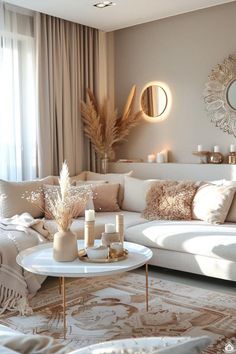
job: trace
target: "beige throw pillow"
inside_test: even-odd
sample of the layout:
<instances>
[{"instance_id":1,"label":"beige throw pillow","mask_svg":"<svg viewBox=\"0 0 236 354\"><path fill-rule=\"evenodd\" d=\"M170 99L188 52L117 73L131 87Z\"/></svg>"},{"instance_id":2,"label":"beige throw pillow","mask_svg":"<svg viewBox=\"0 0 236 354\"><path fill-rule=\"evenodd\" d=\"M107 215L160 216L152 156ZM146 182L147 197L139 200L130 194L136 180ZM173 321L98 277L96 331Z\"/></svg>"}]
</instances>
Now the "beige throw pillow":
<instances>
[{"instance_id":1,"label":"beige throw pillow","mask_svg":"<svg viewBox=\"0 0 236 354\"><path fill-rule=\"evenodd\" d=\"M118 202L119 184L105 183L107 184L94 184L92 187L93 192L93 196L94 210L98 212L115 212L120 210Z\"/></svg>"},{"instance_id":2,"label":"beige throw pillow","mask_svg":"<svg viewBox=\"0 0 236 354\"><path fill-rule=\"evenodd\" d=\"M124 181L124 199L122 205L122 209L124 210L136 212L142 212L144 209L146 205L146 196L149 189L153 182L160 181L161 180L153 179L147 180L143 180L135 178L129 176L125 176Z\"/></svg>"},{"instance_id":3,"label":"beige throw pillow","mask_svg":"<svg viewBox=\"0 0 236 354\"><path fill-rule=\"evenodd\" d=\"M214 185L210 183L205 183L199 187L193 201L193 218L205 221L210 223L217 224L225 223L224 222L228 213L235 193L236 188L231 185L227 186L221 185Z\"/></svg>"},{"instance_id":4,"label":"beige throw pillow","mask_svg":"<svg viewBox=\"0 0 236 354\"><path fill-rule=\"evenodd\" d=\"M124 197L124 180L125 176L131 176L133 171L128 172L130 173L119 174L113 173L103 174L87 171L87 175L86 180L104 180L110 183L117 183L120 185L118 198L119 206L121 207Z\"/></svg>"},{"instance_id":5,"label":"beige throw pillow","mask_svg":"<svg viewBox=\"0 0 236 354\"><path fill-rule=\"evenodd\" d=\"M3 195L0 201L0 217L7 218L27 212L35 218L41 218L44 214L42 210L44 206L43 184L53 184L53 175L45 178L31 181L15 182L11 182L0 180L0 196ZM25 196L29 196L33 192L39 194L39 200L38 200L40 208L39 208L27 200Z\"/></svg>"},{"instance_id":6,"label":"beige throw pillow","mask_svg":"<svg viewBox=\"0 0 236 354\"><path fill-rule=\"evenodd\" d=\"M77 218L80 216L84 215L84 211L89 197L89 192L85 191L85 189L81 186L71 186L69 191L71 196L73 196L73 199L76 199L76 204L75 202L74 207L73 218ZM59 186L49 185L44 185L43 187L45 202L44 208L45 210L45 217L48 219L54 219L54 218L51 211L50 204L50 200L52 201L56 201L57 197L60 192L60 188Z\"/></svg>"},{"instance_id":7,"label":"beige throw pillow","mask_svg":"<svg viewBox=\"0 0 236 354\"><path fill-rule=\"evenodd\" d=\"M108 183L108 182L101 180L96 181L92 181L86 180L88 181L76 181L76 186L81 186L85 185L88 186L88 185L92 187L93 186L99 184L103 184ZM91 192L89 196L88 201L87 201L85 209L96 209L94 208L93 197L93 191L91 187ZM83 215L82 213L81 217Z\"/></svg>"},{"instance_id":8,"label":"beige throw pillow","mask_svg":"<svg viewBox=\"0 0 236 354\"><path fill-rule=\"evenodd\" d=\"M197 189L197 185L193 182L183 182L165 181L160 182L154 182L151 186L147 194L146 202L147 202L146 208L142 214L143 217L149 220L163 219L166 220L190 220L192 217L192 201Z\"/></svg>"}]
</instances>

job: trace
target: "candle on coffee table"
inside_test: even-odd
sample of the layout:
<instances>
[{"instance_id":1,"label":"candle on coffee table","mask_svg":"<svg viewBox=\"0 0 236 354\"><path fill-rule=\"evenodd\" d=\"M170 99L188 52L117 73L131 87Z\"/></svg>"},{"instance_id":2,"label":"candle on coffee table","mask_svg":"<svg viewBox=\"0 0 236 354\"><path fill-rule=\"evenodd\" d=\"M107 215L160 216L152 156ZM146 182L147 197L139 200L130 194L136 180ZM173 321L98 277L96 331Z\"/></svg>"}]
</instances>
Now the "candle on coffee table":
<instances>
[{"instance_id":1,"label":"candle on coffee table","mask_svg":"<svg viewBox=\"0 0 236 354\"><path fill-rule=\"evenodd\" d=\"M115 233L116 232L116 228L114 224L108 223L109 224L105 224L105 233L109 234L110 233Z\"/></svg>"},{"instance_id":2,"label":"candle on coffee table","mask_svg":"<svg viewBox=\"0 0 236 354\"><path fill-rule=\"evenodd\" d=\"M85 210L85 221L94 221L95 219L95 211L92 209L88 209L90 210Z\"/></svg>"}]
</instances>

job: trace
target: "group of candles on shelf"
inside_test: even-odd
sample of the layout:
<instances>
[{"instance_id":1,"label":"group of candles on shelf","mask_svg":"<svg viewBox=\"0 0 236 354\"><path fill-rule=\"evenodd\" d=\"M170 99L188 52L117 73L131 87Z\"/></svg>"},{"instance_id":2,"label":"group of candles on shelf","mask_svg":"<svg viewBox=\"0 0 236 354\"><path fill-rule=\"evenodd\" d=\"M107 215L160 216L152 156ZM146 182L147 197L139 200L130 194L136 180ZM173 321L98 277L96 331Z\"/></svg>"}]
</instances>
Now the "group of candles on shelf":
<instances>
[{"instance_id":1,"label":"group of candles on shelf","mask_svg":"<svg viewBox=\"0 0 236 354\"><path fill-rule=\"evenodd\" d=\"M236 152L236 146L235 144L231 144L229 148L229 151L232 152ZM220 149L219 145L215 145L213 148L213 152L218 153L220 153ZM197 151L200 152L201 152L205 151L203 147L203 145L198 145L197 147Z\"/></svg>"},{"instance_id":2,"label":"group of candles on shelf","mask_svg":"<svg viewBox=\"0 0 236 354\"><path fill-rule=\"evenodd\" d=\"M124 214L116 214L116 224L105 224L105 232L102 232L101 245L97 246L94 246L95 232L94 233L95 219L95 214L94 210L90 209L91 210L85 210L85 215L84 238L84 246L86 250L88 258L99 259L105 259L109 256L113 257L117 257L121 256L124 252Z\"/></svg>"},{"instance_id":3,"label":"group of candles on shelf","mask_svg":"<svg viewBox=\"0 0 236 354\"><path fill-rule=\"evenodd\" d=\"M161 163L167 163L168 161L168 151L166 150L161 150L163 151L159 152L156 154L153 153L148 155L147 158L147 162L150 163L156 163L154 162Z\"/></svg>"},{"instance_id":4,"label":"group of candles on shelf","mask_svg":"<svg viewBox=\"0 0 236 354\"><path fill-rule=\"evenodd\" d=\"M200 161L202 162L217 163L221 163L224 161L224 157L222 153L221 154L219 145L215 145L213 148L213 152L208 151L204 150L203 146L202 145L198 145L197 148L197 152L199 156L201 156L205 155L205 157L206 161ZM231 144L229 148L229 153L227 156L227 163L232 164L236 164L236 146L235 144Z\"/></svg>"}]
</instances>

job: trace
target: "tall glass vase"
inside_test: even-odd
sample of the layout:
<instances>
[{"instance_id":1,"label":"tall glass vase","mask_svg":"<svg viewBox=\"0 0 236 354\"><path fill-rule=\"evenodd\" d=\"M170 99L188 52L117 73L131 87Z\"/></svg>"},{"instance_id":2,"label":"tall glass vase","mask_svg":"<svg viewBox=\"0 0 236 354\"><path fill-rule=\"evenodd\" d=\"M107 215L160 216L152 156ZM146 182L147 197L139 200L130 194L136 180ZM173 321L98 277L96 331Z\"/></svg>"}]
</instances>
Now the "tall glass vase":
<instances>
[{"instance_id":1,"label":"tall glass vase","mask_svg":"<svg viewBox=\"0 0 236 354\"><path fill-rule=\"evenodd\" d=\"M101 159L101 173L106 174L108 171L108 164L109 160L106 153L105 152L104 158Z\"/></svg>"}]
</instances>

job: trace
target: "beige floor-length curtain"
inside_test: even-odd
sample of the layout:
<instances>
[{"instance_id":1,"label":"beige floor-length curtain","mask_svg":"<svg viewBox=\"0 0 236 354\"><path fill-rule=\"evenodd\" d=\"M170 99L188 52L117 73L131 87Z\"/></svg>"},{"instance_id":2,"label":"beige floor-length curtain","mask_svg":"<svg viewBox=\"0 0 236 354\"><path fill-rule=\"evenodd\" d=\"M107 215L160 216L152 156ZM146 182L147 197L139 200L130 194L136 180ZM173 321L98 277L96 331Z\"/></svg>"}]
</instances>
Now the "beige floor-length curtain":
<instances>
[{"instance_id":1,"label":"beige floor-length curtain","mask_svg":"<svg viewBox=\"0 0 236 354\"><path fill-rule=\"evenodd\" d=\"M98 93L99 42L99 32L98 30L40 13L36 13L36 20L37 55L38 101L38 173L39 177L51 174L58 175L63 161L67 160L71 176L75 175L85 167L93 169L92 162L92 151L87 140L84 140L80 110L80 100L86 98L86 88L89 87L97 97Z\"/></svg>"}]
</instances>

